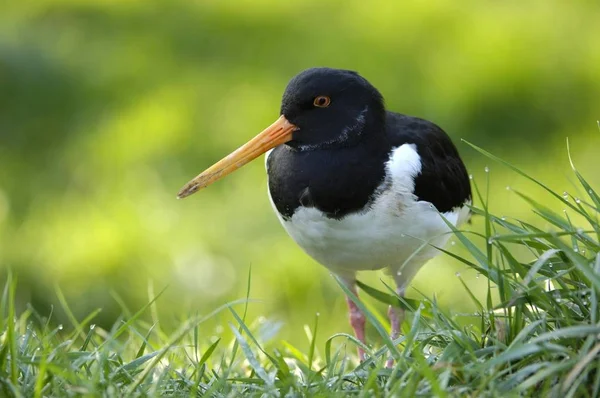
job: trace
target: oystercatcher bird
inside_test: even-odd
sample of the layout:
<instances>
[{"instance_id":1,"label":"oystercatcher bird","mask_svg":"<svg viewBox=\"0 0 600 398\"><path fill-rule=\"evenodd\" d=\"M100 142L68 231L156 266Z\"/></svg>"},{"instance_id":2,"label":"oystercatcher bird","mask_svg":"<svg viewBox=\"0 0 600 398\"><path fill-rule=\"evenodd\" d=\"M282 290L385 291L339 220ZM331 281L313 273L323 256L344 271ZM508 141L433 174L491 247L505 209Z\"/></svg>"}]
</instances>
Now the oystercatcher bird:
<instances>
[{"instance_id":1,"label":"oystercatcher bird","mask_svg":"<svg viewBox=\"0 0 600 398\"><path fill-rule=\"evenodd\" d=\"M469 218L468 205L471 199L470 181L465 166L449 136L438 126L426 120L385 110L381 93L357 72L327 68L313 68L301 72L290 81L283 95L279 119L244 145L203 172L183 187L177 197L184 198L225 176L266 152L269 195L276 214L287 232L304 251L339 277L356 296L355 276L357 271L387 268L397 284L397 294L402 296L411 280L422 266L440 252L435 248L444 245L449 237L450 229L442 216L458 227ZM358 339L365 343L365 317L353 301L347 298L350 322ZM404 313L400 308L390 307L388 313L390 319L392 340L398 338ZM364 360L364 353L359 348L359 356Z\"/></svg>"}]
</instances>

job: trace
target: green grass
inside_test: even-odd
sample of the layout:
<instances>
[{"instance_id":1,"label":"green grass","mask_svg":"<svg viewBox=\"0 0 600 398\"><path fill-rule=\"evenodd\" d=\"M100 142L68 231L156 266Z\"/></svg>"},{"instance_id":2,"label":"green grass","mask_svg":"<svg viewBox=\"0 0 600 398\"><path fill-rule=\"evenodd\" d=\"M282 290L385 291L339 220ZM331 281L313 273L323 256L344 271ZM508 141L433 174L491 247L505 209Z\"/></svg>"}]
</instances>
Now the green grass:
<instances>
[{"instance_id":1,"label":"green grass","mask_svg":"<svg viewBox=\"0 0 600 398\"><path fill-rule=\"evenodd\" d=\"M387 335L389 326L381 321L382 317L362 306L371 327L380 334L380 347L364 347L370 358L359 364L354 350L359 343L351 336L340 332L326 340L325 345L317 346L318 315L311 327L306 327L307 345L303 350L286 342L272 341L278 325L262 320L248 320L245 315L251 293L245 299L225 305L206 315L190 315L175 332L166 334L153 314L154 299L134 314L124 307L122 317L108 331L93 325L94 312L84 320L76 320L59 288L56 293L72 325L52 326L52 314L41 316L31 306L16 315L16 276L9 277L0 300L0 395L29 397L58 396L292 396L503 396L538 396L595 397L600 396L600 251L600 197L571 163L581 196L555 192L520 170L474 146L479 152L509 167L547 191L565 211L555 211L540 204L524 193L516 192L540 218L539 226L494 215L488 208L488 181L482 189L475 183L477 223L483 223L485 233L454 230L455 237L469 253L466 257L441 249L487 278L487 296L484 301L469 293L477 309L464 320L437 305L435 299L400 300L389 287L375 288L360 284L363 292L381 301L399 304L409 309L401 338L392 342ZM218 337L203 328L204 322L219 312L228 312L233 322L222 326L232 330ZM391 355L397 360L394 369L385 369L384 362ZM457 274L456 282L470 289Z\"/></svg>"}]
</instances>

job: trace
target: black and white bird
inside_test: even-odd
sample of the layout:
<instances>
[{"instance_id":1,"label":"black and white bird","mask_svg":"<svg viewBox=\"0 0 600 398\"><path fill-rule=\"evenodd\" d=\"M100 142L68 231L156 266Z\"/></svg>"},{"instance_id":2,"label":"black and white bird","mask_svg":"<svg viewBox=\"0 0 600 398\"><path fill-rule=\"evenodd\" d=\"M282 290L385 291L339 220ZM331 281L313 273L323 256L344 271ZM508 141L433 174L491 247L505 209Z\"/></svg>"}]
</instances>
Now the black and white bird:
<instances>
[{"instance_id":1,"label":"black and white bird","mask_svg":"<svg viewBox=\"0 0 600 398\"><path fill-rule=\"evenodd\" d=\"M387 268L397 284L397 294L403 295L407 286L422 266L439 252L435 247L443 246L448 241L450 229L441 215L457 227L468 220L471 197L470 181L464 164L450 138L440 127L428 121L386 110L381 93L357 72L326 68L313 68L301 72L290 81L283 95L279 119L244 145L206 170L183 187L177 197L183 198L227 175L265 152L269 195L275 211L285 230L305 252L340 278L356 296L355 276L357 271ZM365 343L365 318L353 301L347 298L351 324L358 339ZM400 308L390 307L391 338L397 339L404 314Z\"/></svg>"}]
</instances>

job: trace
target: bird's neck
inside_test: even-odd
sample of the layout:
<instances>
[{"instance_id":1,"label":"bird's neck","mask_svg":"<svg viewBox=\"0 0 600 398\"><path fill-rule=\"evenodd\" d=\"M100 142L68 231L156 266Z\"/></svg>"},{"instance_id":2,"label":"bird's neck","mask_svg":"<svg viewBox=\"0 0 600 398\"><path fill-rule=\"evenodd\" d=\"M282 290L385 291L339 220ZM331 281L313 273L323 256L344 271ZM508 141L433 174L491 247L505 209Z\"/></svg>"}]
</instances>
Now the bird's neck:
<instances>
[{"instance_id":1,"label":"bird's neck","mask_svg":"<svg viewBox=\"0 0 600 398\"><path fill-rule=\"evenodd\" d=\"M284 146L276 148L268 158L269 189L274 203L281 215L290 218L299 207L314 207L323 212L330 218L340 219L349 214L360 211L368 204L377 188L382 184L385 176L385 163L389 155L384 141L377 139L372 141L363 141L358 145L335 149L319 150L300 152Z\"/></svg>"}]
</instances>

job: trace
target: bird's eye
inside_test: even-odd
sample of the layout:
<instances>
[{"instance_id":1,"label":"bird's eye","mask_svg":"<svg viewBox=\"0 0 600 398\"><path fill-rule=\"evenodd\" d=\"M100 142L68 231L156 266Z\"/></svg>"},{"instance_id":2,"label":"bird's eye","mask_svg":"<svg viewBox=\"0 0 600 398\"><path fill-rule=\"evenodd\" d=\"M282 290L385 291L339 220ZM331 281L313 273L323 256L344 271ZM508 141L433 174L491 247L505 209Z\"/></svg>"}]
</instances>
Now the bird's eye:
<instances>
[{"instance_id":1,"label":"bird's eye","mask_svg":"<svg viewBox=\"0 0 600 398\"><path fill-rule=\"evenodd\" d=\"M331 102L331 101L330 97L326 96L316 96L313 102L314 106L324 108L329 106Z\"/></svg>"}]
</instances>

